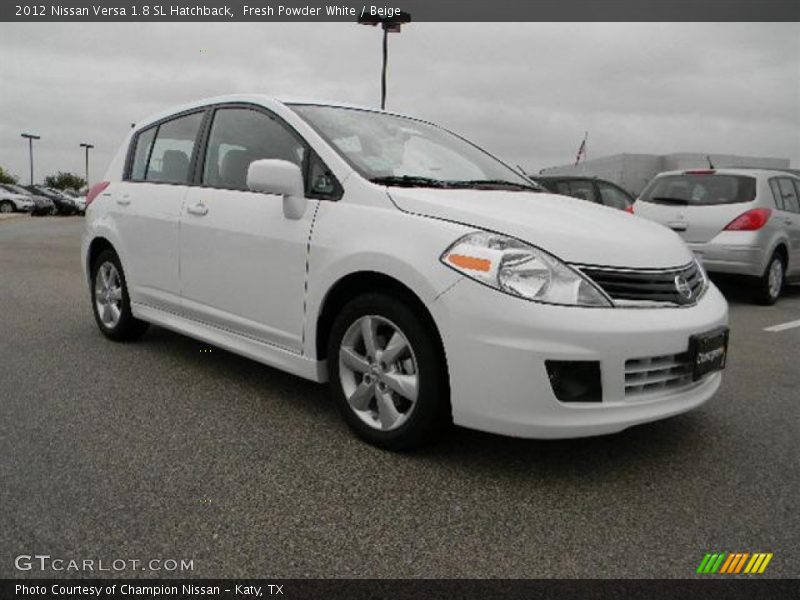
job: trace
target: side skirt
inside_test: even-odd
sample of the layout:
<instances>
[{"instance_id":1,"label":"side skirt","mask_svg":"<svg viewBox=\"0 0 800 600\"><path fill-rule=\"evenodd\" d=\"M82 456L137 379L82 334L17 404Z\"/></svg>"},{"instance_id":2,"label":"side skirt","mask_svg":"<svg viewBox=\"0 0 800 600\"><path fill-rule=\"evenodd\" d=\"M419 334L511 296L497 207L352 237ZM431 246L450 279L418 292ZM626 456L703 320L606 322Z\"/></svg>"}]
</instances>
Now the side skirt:
<instances>
[{"instance_id":1,"label":"side skirt","mask_svg":"<svg viewBox=\"0 0 800 600\"><path fill-rule=\"evenodd\" d=\"M327 381L326 361L318 361L234 332L196 321L140 303L131 303L132 312L135 317L142 320L205 342L286 372L320 383Z\"/></svg>"}]
</instances>

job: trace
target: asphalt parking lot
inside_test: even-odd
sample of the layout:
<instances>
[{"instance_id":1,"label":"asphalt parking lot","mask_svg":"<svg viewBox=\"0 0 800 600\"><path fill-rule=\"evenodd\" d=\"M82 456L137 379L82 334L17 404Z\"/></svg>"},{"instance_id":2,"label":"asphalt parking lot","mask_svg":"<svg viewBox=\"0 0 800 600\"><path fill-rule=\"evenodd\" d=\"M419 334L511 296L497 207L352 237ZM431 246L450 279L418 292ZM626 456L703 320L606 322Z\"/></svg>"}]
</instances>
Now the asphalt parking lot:
<instances>
[{"instance_id":1,"label":"asphalt parking lot","mask_svg":"<svg viewBox=\"0 0 800 600\"><path fill-rule=\"evenodd\" d=\"M567 441L524 441L455 429L439 444L420 453L402 456L374 449L353 438L328 400L324 388L159 328L152 328L140 342L126 345L107 342L96 329L80 272L79 247L82 218L16 218L0 225L0 578L24 575L14 569L14 556L37 553L76 559L193 559L195 577L514 577L691 577L706 551L773 552L766 577L800 577L800 520L796 509L800 479L800 327L771 333L766 327L800 319L800 288L795 288L774 307L754 306L735 285L722 287L731 302L731 347L722 393L696 412L606 437Z\"/></svg>"}]
</instances>

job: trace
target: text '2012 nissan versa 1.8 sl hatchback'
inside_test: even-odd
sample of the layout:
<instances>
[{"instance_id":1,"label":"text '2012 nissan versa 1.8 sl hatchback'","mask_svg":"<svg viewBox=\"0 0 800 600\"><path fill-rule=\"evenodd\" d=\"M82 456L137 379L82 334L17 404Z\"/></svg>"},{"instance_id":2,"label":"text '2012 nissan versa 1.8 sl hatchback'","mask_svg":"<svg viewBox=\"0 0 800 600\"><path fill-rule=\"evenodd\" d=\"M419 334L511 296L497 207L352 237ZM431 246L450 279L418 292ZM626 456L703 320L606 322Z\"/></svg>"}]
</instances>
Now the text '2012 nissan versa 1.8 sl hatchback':
<instances>
[{"instance_id":1,"label":"text '2012 nissan versa 1.8 sl hatchback'","mask_svg":"<svg viewBox=\"0 0 800 600\"><path fill-rule=\"evenodd\" d=\"M608 433L689 410L707 401L719 388L727 350L727 304L679 237L665 227L613 209L543 193L523 176L468 141L432 124L390 113L347 106L284 102L250 94L206 100L162 114L134 127L102 181L87 196L87 223L81 252L98 328L112 340L134 340L152 322L317 382L327 381L347 423L366 441L399 450L422 444L447 423L514 436L538 438L573 437Z\"/></svg>"}]
</instances>

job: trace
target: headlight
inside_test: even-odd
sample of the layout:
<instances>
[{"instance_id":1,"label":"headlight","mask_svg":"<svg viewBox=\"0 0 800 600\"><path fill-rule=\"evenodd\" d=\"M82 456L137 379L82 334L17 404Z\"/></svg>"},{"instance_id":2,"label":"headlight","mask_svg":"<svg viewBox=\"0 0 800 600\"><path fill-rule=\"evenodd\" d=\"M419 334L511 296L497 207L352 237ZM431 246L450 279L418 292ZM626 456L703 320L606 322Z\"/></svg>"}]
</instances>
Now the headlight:
<instances>
[{"instance_id":1,"label":"headlight","mask_svg":"<svg viewBox=\"0 0 800 600\"><path fill-rule=\"evenodd\" d=\"M557 258L538 248L511 237L487 232L475 232L462 237L447 249L441 257L443 263L468 277L505 293L529 300L554 304L599 307L612 307L612 303L595 285Z\"/></svg>"}]
</instances>

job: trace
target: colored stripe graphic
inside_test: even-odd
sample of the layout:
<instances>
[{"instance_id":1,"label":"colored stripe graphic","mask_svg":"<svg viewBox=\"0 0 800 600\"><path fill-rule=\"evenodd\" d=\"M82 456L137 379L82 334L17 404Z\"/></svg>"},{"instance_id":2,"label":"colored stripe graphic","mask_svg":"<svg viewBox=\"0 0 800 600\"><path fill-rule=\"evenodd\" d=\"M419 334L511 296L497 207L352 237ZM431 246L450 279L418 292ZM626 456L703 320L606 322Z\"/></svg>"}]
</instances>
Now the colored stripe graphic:
<instances>
[{"instance_id":1,"label":"colored stripe graphic","mask_svg":"<svg viewBox=\"0 0 800 600\"><path fill-rule=\"evenodd\" d=\"M762 574L773 557L773 553L755 553L751 554L746 552L732 553L720 552L722 553L706 553L697 568L696 573L701 574L737 574L741 573L748 574Z\"/></svg>"},{"instance_id":2,"label":"colored stripe graphic","mask_svg":"<svg viewBox=\"0 0 800 600\"><path fill-rule=\"evenodd\" d=\"M720 553L717 559L713 565L710 570L710 573L717 573L717 572L726 556L726 553Z\"/></svg>"},{"instance_id":3,"label":"colored stripe graphic","mask_svg":"<svg viewBox=\"0 0 800 600\"><path fill-rule=\"evenodd\" d=\"M730 572L729 569L734 562L736 555L732 553L730 554L729 554L721 569L720 568L720 573L726 573Z\"/></svg>"},{"instance_id":4,"label":"colored stripe graphic","mask_svg":"<svg viewBox=\"0 0 800 600\"><path fill-rule=\"evenodd\" d=\"M712 554L706 553L696 571L696 573L703 573L705 572L705 568Z\"/></svg>"}]
</instances>

